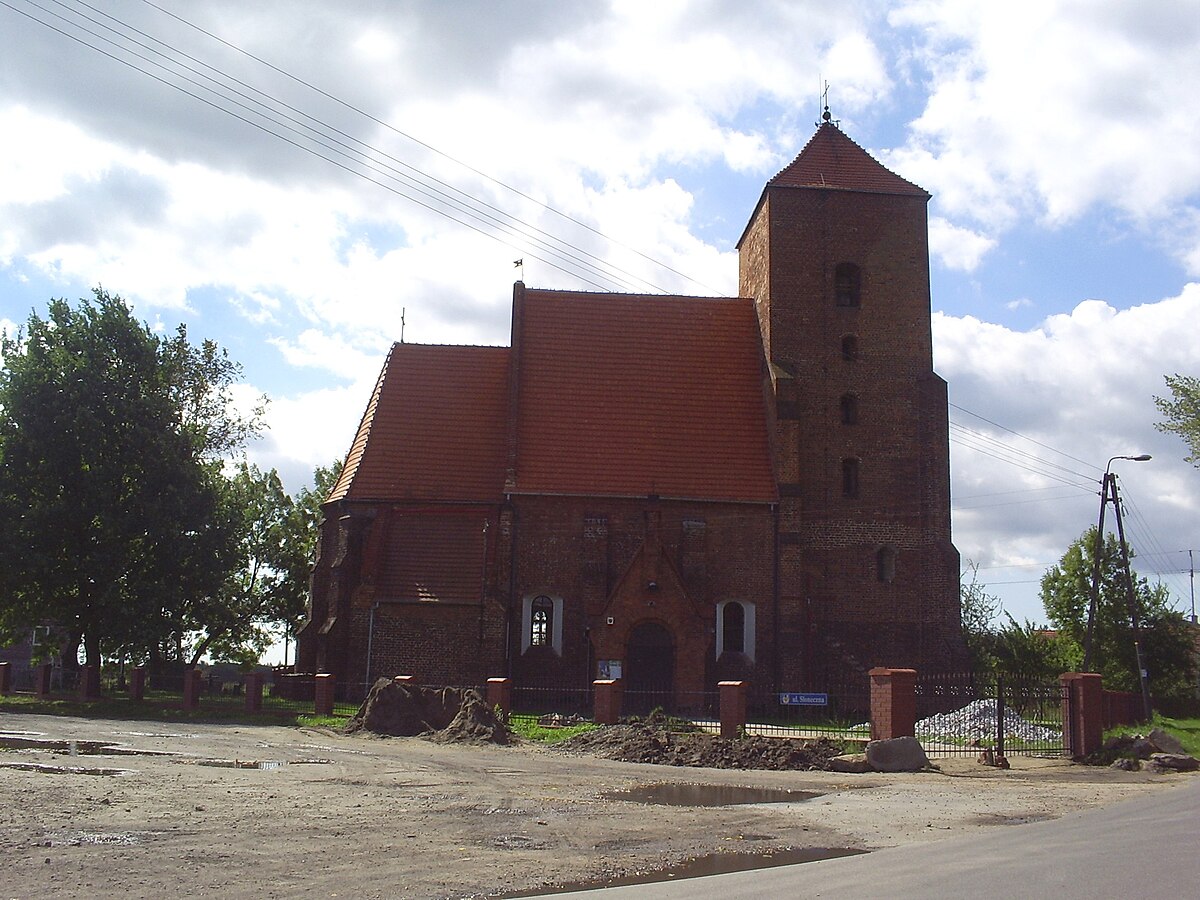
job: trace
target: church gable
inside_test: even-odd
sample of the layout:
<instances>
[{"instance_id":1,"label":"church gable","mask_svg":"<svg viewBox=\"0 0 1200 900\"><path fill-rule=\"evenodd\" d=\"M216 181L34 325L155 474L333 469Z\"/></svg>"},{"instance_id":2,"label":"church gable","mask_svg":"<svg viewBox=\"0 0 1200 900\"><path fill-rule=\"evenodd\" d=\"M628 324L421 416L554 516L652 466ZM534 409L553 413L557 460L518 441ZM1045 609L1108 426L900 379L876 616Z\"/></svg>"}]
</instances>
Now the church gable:
<instances>
[{"instance_id":1,"label":"church gable","mask_svg":"<svg viewBox=\"0 0 1200 900\"><path fill-rule=\"evenodd\" d=\"M397 343L392 347L329 502L344 499L367 501L426 500L445 501L497 501L503 488L507 417L508 349L496 347L438 346Z\"/></svg>"}]
</instances>

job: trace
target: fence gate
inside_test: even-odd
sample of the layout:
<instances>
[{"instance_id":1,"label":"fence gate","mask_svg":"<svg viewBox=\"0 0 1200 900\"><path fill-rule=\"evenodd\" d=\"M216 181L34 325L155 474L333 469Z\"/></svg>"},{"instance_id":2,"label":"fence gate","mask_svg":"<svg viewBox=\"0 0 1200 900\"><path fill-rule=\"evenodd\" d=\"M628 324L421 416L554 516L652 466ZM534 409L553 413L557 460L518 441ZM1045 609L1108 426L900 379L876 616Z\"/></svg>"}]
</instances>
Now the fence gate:
<instances>
[{"instance_id":1,"label":"fence gate","mask_svg":"<svg viewBox=\"0 0 1200 900\"><path fill-rule=\"evenodd\" d=\"M967 673L959 675L924 676L918 679L916 736L929 756L974 755L988 749L1002 755L1063 756L1068 748L1069 696L1060 681L1039 681L980 676Z\"/></svg>"}]
</instances>

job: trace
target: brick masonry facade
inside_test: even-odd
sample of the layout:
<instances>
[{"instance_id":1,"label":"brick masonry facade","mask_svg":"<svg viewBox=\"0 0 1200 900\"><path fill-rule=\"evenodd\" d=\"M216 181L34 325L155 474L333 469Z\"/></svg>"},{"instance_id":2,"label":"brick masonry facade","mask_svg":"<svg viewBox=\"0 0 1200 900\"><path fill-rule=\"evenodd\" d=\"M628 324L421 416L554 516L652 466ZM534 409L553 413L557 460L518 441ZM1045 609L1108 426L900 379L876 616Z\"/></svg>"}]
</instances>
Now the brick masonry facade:
<instances>
[{"instance_id":1,"label":"brick masonry facade","mask_svg":"<svg viewBox=\"0 0 1200 900\"><path fill-rule=\"evenodd\" d=\"M510 407L508 492L500 502L473 504L482 548L453 603L382 596L390 521L408 514L401 501L340 500L327 505L313 581L310 621L300 634L298 669L329 672L356 684L384 675L413 674L423 683L482 685L488 677L510 676L515 684L580 685L609 676L618 664L627 694L641 683L662 682L679 697L727 681L747 681L754 697L783 690L820 690L831 681L859 677L876 665L946 672L966 665L959 619L959 560L950 535L949 459L946 385L932 370L926 196L921 190L859 190L776 180L767 187L740 243L740 295L754 299L762 335L763 397L778 496L771 502L722 502L638 496L552 496L512 491L516 406ZM423 515L463 513L449 502Z\"/></svg>"}]
</instances>

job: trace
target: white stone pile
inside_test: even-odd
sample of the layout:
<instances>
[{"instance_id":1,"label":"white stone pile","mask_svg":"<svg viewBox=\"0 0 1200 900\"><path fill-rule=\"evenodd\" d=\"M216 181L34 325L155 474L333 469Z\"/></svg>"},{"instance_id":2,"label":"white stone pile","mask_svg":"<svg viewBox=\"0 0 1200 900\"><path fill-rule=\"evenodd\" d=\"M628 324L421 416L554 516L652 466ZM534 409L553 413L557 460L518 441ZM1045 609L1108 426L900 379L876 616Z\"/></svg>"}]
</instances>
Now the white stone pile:
<instances>
[{"instance_id":1,"label":"white stone pile","mask_svg":"<svg viewBox=\"0 0 1200 900\"><path fill-rule=\"evenodd\" d=\"M916 725L916 734L922 738L934 737L964 739L984 739L995 736L997 730L998 708L995 699L980 699L958 710L932 716L919 721ZM1005 737L1031 742L1059 741L1062 736L1059 731L1027 721L1010 708L1006 708L1004 718Z\"/></svg>"}]
</instances>

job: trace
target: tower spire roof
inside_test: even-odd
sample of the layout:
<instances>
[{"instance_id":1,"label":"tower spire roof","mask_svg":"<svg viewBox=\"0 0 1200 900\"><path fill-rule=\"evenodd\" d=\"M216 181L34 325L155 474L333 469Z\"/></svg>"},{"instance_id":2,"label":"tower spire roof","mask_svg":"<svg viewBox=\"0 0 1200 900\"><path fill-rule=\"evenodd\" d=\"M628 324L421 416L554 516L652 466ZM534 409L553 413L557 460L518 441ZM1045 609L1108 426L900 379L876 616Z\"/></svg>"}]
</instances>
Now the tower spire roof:
<instances>
[{"instance_id":1,"label":"tower spire roof","mask_svg":"<svg viewBox=\"0 0 1200 900\"><path fill-rule=\"evenodd\" d=\"M827 106L823 122L796 159L769 181L768 186L847 190L875 193L929 197L928 192L887 169L831 122Z\"/></svg>"}]
</instances>

